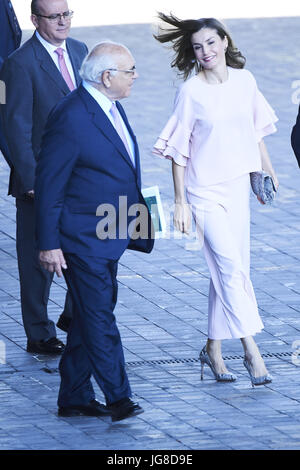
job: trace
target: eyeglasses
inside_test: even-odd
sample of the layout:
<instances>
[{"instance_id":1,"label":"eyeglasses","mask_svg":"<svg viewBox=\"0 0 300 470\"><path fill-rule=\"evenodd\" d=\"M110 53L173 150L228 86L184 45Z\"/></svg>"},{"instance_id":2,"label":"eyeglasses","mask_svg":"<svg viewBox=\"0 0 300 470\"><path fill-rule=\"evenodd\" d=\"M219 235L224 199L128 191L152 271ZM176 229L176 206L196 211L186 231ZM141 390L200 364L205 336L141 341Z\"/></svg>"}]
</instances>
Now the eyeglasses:
<instances>
[{"instance_id":1,"label":"eyeglasses","mask_svg":"<svg viewBox=\"0 0 300 470\"><path fill-rule=\"evenodd\" d=\"M35 13L34 14L35 16L44 18L48 19L51 23L54 23L59 21L63 18L66 20L71 20L75 12L70 10L63 13L52 14L52 15L47 16Z\"/></svg>"},{"instance_id":2,"label":"eyeglasses","mask_svg":"<svg viewBox=\"0 0 300 470\"><path fill-rule=\"evenodd\" d=\"M128 70L123 70L114 68L110 68L106 70L113 71L122 72L133 75L137 72L135 65L132 69Z\"/></svg>"}]
</instances>

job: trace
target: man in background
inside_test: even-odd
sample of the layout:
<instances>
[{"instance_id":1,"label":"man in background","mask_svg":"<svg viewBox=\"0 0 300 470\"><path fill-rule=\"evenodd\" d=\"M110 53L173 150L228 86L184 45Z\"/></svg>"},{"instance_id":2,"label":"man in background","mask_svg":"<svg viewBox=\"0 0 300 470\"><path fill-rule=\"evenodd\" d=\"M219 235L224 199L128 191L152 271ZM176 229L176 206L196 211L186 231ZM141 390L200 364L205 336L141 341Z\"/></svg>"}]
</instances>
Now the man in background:
<instances>
[{"instance_id":1,"label":"man in background","mask_svg":"<svg viewBox=\"0 0 300 470\"><path fill-rule=\"evenodd\" d=\"M48 116L53 107L65 96L78 87L81 81L79 72L82 62L88 51L86 45L69 37L73 12L69 9L67 0L33 0L31 4L31 19L36 29L32 37L4 61L0 74L0 79L6 83L6 104L0 106L5 137L8 145L9 153L6 158L11 170L9 188L9 194L16 198L17 216L17 249L23 323L27 337L27 351L36 353L61 354L65 346L57 337L54 323L48 318L47 305L53 274L41 268L35 243L34 190L36 160L40 150L41 141ZM71 301L67 294L63 318L60 319L60 328L66 330L71 317Z\"/></svg>"}]
</instances>

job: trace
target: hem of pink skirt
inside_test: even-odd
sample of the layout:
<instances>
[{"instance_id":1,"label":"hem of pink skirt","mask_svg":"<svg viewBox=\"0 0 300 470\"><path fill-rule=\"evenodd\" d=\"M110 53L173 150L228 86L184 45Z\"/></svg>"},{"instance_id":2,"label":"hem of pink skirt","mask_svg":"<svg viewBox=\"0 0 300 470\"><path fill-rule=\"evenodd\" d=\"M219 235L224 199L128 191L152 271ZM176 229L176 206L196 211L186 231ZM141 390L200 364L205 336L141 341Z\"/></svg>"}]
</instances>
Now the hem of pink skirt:
<instances>
[{"instance_id":1,"label":"hem of pink skirt","mask_svg":"<svg viewBox=\"0 0 300 470\"><path fill-rule=\"evenodd\" d=\"M243 334L240 334L228 336L224 337L225 336L220 337L218 336L212 337L211 335L207 335L210 340L219 340L234 339L238 339L245 338L250 336L254 336L262 332L263 328L259 329L261 330L257 330Z\"/></svg>"}]
</instances>

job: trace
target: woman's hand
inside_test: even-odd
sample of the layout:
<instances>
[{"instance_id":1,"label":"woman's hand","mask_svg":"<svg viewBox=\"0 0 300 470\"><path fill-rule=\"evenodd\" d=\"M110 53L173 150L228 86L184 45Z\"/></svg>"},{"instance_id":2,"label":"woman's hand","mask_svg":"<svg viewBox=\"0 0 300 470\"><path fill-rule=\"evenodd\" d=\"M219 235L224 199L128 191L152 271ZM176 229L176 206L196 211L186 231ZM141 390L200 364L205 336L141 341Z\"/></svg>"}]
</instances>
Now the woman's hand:
<instances>
[{"instance_id":1,"label":"woman's hand","mask_svg":"<svg viewBox=\"0 0 300 470\"><path fill-rule=\"evenodd\" d=\"M175 201L174 220L174 225L175 229L183 233L188 234L190 229L191 223L191 213L190 206L186 202L182 203L176 203Z\"/></svg>"},{"instance_id":2,"label":"woman's hand","mask_svg":"<svg viewBox=\"0 0 300 470\"><path fill-rule=\"evenodd\" d=\"M279 186L279 182L277 178L275 173L274 172L270 173L270 175L272 177L275 187L276 191L277 191ZM259 202L263 205L265 205L265 204L260 197L260 196L257 195L257 198Z\"/></svg>"}]
</instances>

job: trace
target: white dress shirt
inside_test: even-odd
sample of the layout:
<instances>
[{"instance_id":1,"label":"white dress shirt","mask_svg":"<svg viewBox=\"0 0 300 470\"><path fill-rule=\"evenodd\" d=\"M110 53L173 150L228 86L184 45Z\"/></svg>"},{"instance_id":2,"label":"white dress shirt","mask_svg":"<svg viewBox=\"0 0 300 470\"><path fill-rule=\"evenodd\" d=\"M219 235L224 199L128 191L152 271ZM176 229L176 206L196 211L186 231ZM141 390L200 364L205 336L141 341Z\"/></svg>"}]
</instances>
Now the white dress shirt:
<instances>
[{"instance_id":1,"label":"white dress shirt","mask_svg":"<svg viewBox=\"0 0 300 470\"><path fill-rule=\"evenodd\" d=\"M58 49L58 46L55 46L48 42L36 31L36 36L37 38L45 48L53 60L59 71L60 71L60 69L58 59L58 54L54 51ZM66 41L64 41L59 47L63 49L65 62L75 87L77 87L76 82L76 81L73 69L66 46Z\"/></svg>"},{"instance_id":2,"label":"white dress shirt","mask_svg":"<svg viewBox=\"0 0 300 470\"><path fill-rule=\"evenodd\" d=\"M84 80L82 83L83 86L86 90L96 101L102 109L114 127L115 127L115 123L112 115L110 112L112 105L112 101L88 82ZM124 132L131 154L130 156L135 166L135 150L134 143L130 134L124 122L120 113L119 114Z\"/></svg>"}]
</instances>

